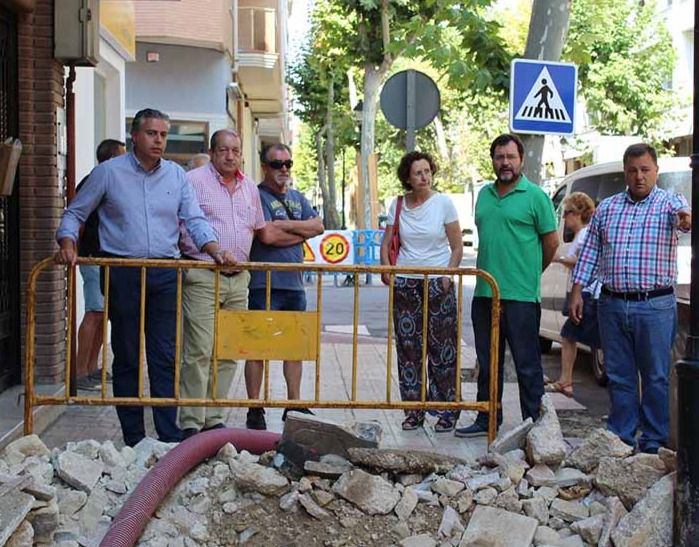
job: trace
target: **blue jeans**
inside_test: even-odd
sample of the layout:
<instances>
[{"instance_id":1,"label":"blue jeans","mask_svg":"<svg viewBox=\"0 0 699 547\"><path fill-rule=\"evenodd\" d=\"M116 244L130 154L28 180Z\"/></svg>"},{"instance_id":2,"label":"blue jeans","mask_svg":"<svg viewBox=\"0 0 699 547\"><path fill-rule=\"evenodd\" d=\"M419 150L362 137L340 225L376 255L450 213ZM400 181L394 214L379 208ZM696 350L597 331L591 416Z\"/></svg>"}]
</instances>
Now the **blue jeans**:
<instances>
[{"instance_id":1,"label":"blue jeans","mask_svg":"<svg viewBox=\"0 0 699 547\"><path fill-rule=\"evenodd\" d=\"M277 311L306 311L306 295L305 290L271 289L270 310ZM266 310L266 289L263 288L249 289L248 304L249 310Z\"/></svg>"},{"instance_id":2,"label":"blue jeans","mask_svg":"<svg viewBox=\"0 0 699 547\"><path fill-rule=\"evenodd\" d=\"M174 369L176 322L176 298L177 276L175 269L148 268L146 276L145 316L145 349L151 397L174 397ZM113 390L116 397L138 397L139 330L140 304L140 268L111 267L110 272L109 319L111 323L111 342L114 355L113 368ZM145 437L143 406L116 406L125 444L132 446ZM176 423L177 407L153 407L154 424L160 441L177 443L181 438L181 432Z\"/></svg>"},{"instance_id":3,"label":"blue jeans","mask_svg":"<svg viewBox=\"0 0 699 547\"><path fill-rule=\"evenodd\" d=\"M634 445L637 429L641 432L638 444L641 450L655 449L666 444L669 432L669 422L668 377L671 364L671 349L677 326L676 299L673 294L640 301L627 301L602 294L598 303L598 318L602 345L609 382L609 392L611 407L607 427L629 445ZM641 380L641 394L639 402L639 373Z\"/></svg>"},{"instance_id":4,"label":"blue jeans","mask_svg":"<svg viewBox=\"0 0 699 547\"><path fill-rule=\"evenodd\" d=\"M499 352L498 361L498 402L502 402L503 386L503 373L505 340L509 345L515 365L519 387L520 408L523 419L530 418L535 420L539 417L541 399L544 393L543 373L539 340L539 330L541 311L540 304L532 302L525 302L509 300L501 300ZM477 402L489 400L490 364L490 346L491 298L473 297L471 315L474 333L476 352L479 364ZM487 414L479 412L476 422L482 426L487 426ZM498 427L502 422L502 409L498 409L497 416Z\"/></svg>"}]
</instances>

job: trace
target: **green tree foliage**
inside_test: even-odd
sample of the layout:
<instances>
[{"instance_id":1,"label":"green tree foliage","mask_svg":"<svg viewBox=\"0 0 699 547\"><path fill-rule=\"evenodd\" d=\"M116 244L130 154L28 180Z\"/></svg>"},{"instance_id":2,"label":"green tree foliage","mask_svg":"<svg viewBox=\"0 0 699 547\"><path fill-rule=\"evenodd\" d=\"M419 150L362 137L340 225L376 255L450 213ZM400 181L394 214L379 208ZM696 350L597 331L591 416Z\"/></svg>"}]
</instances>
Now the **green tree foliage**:
<instances>
[{"instance_id":1,"label":"green tree foliage","mask_svg":"<svg viewBox=\"0 0 699 547\"><path fill-rule=\"evenodd\" d=\"M638 3L634 0L575 0L572 5L571 24L563 58L578 64L581 95L585 98L593 127L605 135L637 135L655 142L663 139L662 128L677 99L667 85L671 80L676 57L668 30L657 15L655 1Z\"/></svg>"}]
</instances>

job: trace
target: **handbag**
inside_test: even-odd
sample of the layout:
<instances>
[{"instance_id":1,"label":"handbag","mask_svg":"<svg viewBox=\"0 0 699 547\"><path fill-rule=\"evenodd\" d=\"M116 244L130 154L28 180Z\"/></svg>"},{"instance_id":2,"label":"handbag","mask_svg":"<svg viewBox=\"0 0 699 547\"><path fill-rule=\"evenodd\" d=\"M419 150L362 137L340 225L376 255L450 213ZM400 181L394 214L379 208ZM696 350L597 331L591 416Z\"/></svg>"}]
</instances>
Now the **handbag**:
<instances>
[{"instance_id":1,"label":"handbag","mask_svg":"<svg viewBox=\"0 0 699 547\"><path fill-rule=\"evenodd\" d=\"M392 265L396 265L400 248L399 219L402 206L403 196L399 196L397 200L396 210L392 236L389 248L389 263Z\"/></svg>"}]
</instances>

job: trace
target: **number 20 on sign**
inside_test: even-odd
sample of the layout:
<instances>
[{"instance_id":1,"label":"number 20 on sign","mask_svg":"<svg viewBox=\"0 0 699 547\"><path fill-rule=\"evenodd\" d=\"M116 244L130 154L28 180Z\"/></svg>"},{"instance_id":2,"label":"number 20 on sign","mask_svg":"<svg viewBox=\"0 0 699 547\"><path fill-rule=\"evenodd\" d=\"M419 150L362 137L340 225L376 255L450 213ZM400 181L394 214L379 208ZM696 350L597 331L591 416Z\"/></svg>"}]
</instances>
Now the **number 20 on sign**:
<instances>
[{"instance_id":1,"label":"number 20 on sign","mask_svg":"<svg viewBox=\"0 0 699 547\"><path fill-rule=\"evenodd\" d=\"M343 261L348 256L350 248L349 242L342 234L332 233L323 238L320 245L320 252L323 260L331 264L336 264Z\"/></svg>"}]
</instances>

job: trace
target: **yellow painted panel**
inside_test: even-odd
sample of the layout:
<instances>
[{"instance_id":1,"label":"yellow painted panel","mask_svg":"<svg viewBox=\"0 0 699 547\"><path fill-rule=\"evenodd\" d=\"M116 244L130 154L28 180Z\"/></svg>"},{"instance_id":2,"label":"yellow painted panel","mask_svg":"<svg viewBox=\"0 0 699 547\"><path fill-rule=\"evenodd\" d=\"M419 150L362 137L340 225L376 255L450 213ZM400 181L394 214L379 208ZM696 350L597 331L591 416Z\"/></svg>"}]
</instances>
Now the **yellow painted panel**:
<instances>
[{"instance_id":1,"label":"yellow painted panel","mask_svg":"<svg viewBox=\"0 0 699 547\"><path fill-rule=\"evenodd\" d=\"M218 316L217 349L219 359L295 360L316 360L318 345L317 316L316 312L272 311L257 310L241 311L220 310Z\"/></svg>"},{"instance_id":2,"label":"yellow painted panel","mask_svg":"<svg viewBox=\"0 0 699 547\"><path fill-rule=\"evenodd\" d=\"M136 49L135 23L135 8L132 1L126 0L102 0L100 3L100 23L124 49L131 57L135 59Z\"/></svg>"}]
</instances>

